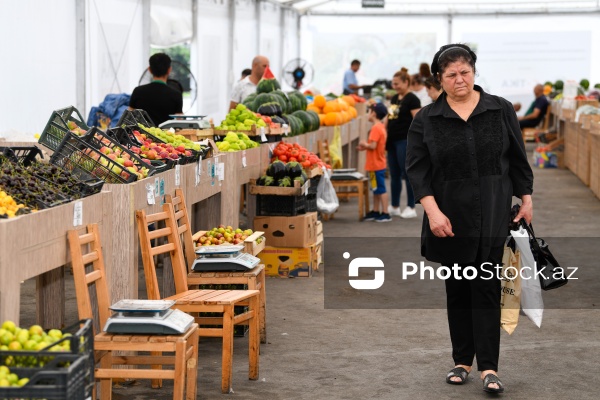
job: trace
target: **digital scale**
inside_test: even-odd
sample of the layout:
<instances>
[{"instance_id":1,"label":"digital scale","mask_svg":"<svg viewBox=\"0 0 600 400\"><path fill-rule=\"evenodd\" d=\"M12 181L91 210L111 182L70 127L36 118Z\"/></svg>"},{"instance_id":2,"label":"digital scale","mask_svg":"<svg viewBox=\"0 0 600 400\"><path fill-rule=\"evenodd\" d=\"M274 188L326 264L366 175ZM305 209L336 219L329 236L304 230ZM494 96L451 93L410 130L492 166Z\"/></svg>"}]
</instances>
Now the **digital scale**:
<instances>
[{"instance_id":1,"label":"digital scale","mask_svg":"<svg viewBox=\"0 0 600 400\"><path fill-rule=\"evenodd\" d=\"M192 266L193 270L198 272L217 271L248 271L259 265L260 259L250 254L241 252L245 247L242 245L217 245L215 246L202 246L196 249L197 257Z\"/></svg>"},{"instance_id":2,"label":"digital scale","mask_svg":"<svg viewBox=\"0 0 600 400\"><path fill-rule=\"evenodd\" d=\"M347 168L345 169L333 169L332 174L330 178L332 180L359 180L364 178L364 174L357 172L355 168Z\"/></svg>"},{"instance_id":3,"label":"digital scale","mask_svg":"<svg viewBox=\"0 0 600 400\"><path fill-rule=\"evenodd\" d=\"M205 129L210 129L211 125L209 121L202 119L207 116L201 115L169 115L169 117L173 119L165 121L159 125L160 128L168 130L170 127L176 130L181 129L196 129L200 130Z\"/></svg>"},{"instance_id":4,"label":"digital scale","mask_svg":"<svg viewBox=\"0 0 600 400\"><path fill-rule=\"evenodd\" d=\"M105 332L117 334L181 334L187 331L194 322L194 317L177 309L170 309L176 302L173 300L150 300L126 299L113 304L110 309L116 312L107 321L104 327Z\"/></svg>"}]
</instances>

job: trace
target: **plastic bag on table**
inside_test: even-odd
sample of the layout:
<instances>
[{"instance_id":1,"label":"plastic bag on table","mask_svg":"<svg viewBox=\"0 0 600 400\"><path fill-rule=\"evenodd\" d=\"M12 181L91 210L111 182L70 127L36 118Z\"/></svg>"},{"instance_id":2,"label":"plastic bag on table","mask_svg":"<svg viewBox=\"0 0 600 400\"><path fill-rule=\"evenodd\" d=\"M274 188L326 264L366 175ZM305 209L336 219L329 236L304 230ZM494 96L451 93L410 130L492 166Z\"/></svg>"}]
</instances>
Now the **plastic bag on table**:
<instances>
[{"instance_id":1,"label":"plastic bag on table","mask_svg":"<svg viewBox=\"0 0 600 400\"><path fill-rule=\"evenodd\" d=\"M324 169L323 174L318 184L317 189L317 208L321 213L330 214L334 213L338 209L339 205L339 201L334 187L331 182L330 177L331 171Z\"/></svg>"}]
</instances>

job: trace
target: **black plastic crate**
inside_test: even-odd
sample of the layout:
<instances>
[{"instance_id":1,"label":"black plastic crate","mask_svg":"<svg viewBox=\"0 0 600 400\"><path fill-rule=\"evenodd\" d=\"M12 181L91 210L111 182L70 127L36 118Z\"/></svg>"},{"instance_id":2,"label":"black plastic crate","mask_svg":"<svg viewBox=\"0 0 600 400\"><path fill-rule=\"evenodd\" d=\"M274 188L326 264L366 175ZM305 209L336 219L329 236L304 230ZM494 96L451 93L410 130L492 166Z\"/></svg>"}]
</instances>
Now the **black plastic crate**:
<instances>
[{"instance_id":1,"label":"black plastic crate","mask_svg":"<svg viewBox=\"0 0 600 400\"><path fill-rule=\"evenodd\" d=\"M256 202L257 206L256 213L257 216L294 216L306 213L307 211L306 195L292 196L270 195L260 195L256 195Z\"/></svg>"},{"instance_id":2,"label":"black plastic crate","mask_svg":"<svg viewBox=\"0 0 600 400\"><path fill-rule=\"evenodd\" d=\"M145 162L141 156L134 152L126 145L122 145L111 135L97 128L92 128L84 138L85 141L100 151L103 147L107 147L114 151L119 150L129 155L130 158L134 165L139 168L144 167L148 169L148 176L151 176L167 170L169 165L161 161L154 163L150 162L150 163Z\"/></svg>"},{"instance_id":3,"label":"black plastic crate","mask_svg":"<svg viewBox=\"0 0 600 400\"><path fill-rule=\"evenodd\" d=\"M308 189L308 194L315 194L315 196L317 192L317 188L322 175L318 175L314 177L309 179L310 181L310 185Z\"/></svg>"},{"instance_id":4,"label":"black plastic crate","mask_svg":"<svg viewBox=\"0 0 600 400\"><path fill-rule=\"evenodd\" d=\"M197 286L200 290L247 290L248 286L245 284L205 284ZM234 325L234 337L244 337L248 331L249 327L248 325ZM238 315L242 313L247 312L248 307L244 306L234 306L234 315ZM222 313L203 312L198 315L201 317L221 317ZM222 327L221 325L215 326L207 326L203 325L199 327L202 328L204 327L209 328Z\"/></svg>"},{"instance_id":5,"label":"black plastic crate","mask_svg":"<svg viewBox=\"0 0 600 400\"><path fill-rule=\"evenodd\" d=\"M9 367L10 373L16 373L20 379L28 378L29 382L21 387L0 387L0 399L32 400L36 399L59 400L84 400L91 395L94 382L93 355L63 354L56 352L51 355L35 355L29 356L30 367ZM0 356L0 364L4 363L19 352L2 352Z\"/></svg>"},{"instance_id":6,"label":"black plastic crate","mask_svg":"<svg viewBox=\"0 0 600 400\"><path fill-rule=\"evenodd\" d=\"M51 163L69 171L75 175L79 180L87 180L97 178L103 179L106 183L129 183L137 180L137 175L129 171L123 166L112 160L98 150L92 147L82 139L69 132L66 135L60 145L50 159Z\"/></svg>"},{"instance_id":7,"label":"black plastic crate","mask_svg":"<svg viewBox=\"0 0 600 400\"><path fill-rule=\"evenodd\" d=\"M311 212L318 211L317 208L317 194L315 193L311 193L309 192L306 196L306 212Z\"/></svg>"},{"instance_id":8,"label":"black plastic crate","mask_svg":"<svg viewBox=\"0 0 600 400\"><path fill-rule=\"evenodd\" d=\"M33 162L35 161L38 155L43 159L43 153L38 147L34 146L27 146L21 147L17 146L13 146L9 148L12 151L18 162L25 166L29 166ZM2 147L0 147L1 152Z\"/></svg>"},{"instance_id":9,"label":"black plastic crate","mask_svg":"<svg viewBox=\"0 0 600 400\"><path fill-rule=\"evenodd\" d=\"M141 148L141 145L132 133L134 129L137 129L137 127L129 126L121 126L123 127L118 127L107 130L107 134L115 139L116 141L130 149L133 147ZM157 159L155 160L150 160L153 165L160 165L167 164L166 170L171 169L177 164L179 160L169 159ZM139 156L144 159L146 157Z\"/></svg>"},{"instance_id":10,"label":"black plastic crate","mask_svg":"<svg viewBox=\"0 0 600 400\"><path fill-rule=\"evenodd\" d=\"M90 128L84 123L84 119L76 108L71 106L63 109L57 110L52 113L50 118L39 139L39 142L52 150L56 151L67 133L71 131L70 124L74 129L78 129L87 132ZM86 133L82 132L77 136L82 136Z\"/></svg>"},{"instance_id":11,"label":"black plastic crate","mask_svg":"<svg viewBox=\"0 0 600 400\"><path fill-rule=\"evenodd\" d=\"M134 129L145 135L148 138L156 143L168 143L150 134L145 130L137 126L123 126L118 129L110 129L109 134L116 136L118 141L122 143L128 141L133 146L141 147L142 143L137 139L133 133ZM169 159L162 159L159 161L167 161L172 167L176 164L184 165L198 161L198 160L201 155L204 159L210 150L210 148L206 147L200 151L190 150L192 154L191 156L180 155L177 160Z\"/></svg>"},{"instance_id":12,"label":"black plastic crate","mask_svg":"<svg viewBox=\"0 0 600 400\"><path fill-rule=\"evenodd\" d=\"M0 388L0 399L33 399L37 398L54 399L84 399L90 396L94 385L94 370L95 366L94 353L94 336L92 319L84 319L62 330L63 335L68 332L69 335L39 351L0 351L0 365L5 365L20 378L26 377L31 380L28 384L20 388ZM54 351L50 350L55 346L64 344L64 342L69 342L69 351Z\"/></svg>"},{"instance_id":13,"label":"black plastic crate","mask_svg":"<svg viewBox=\"0 0 600 400\"><path fill-rule=\"evenodd\" d=\"M138 109L132 110L125 110L121 116L116 126L120 127L124 125L129 125L136 126L139 122L145 126L155 127L156 126L150 117L148 113L144 110Z\"/></svg>"}]
</instances>

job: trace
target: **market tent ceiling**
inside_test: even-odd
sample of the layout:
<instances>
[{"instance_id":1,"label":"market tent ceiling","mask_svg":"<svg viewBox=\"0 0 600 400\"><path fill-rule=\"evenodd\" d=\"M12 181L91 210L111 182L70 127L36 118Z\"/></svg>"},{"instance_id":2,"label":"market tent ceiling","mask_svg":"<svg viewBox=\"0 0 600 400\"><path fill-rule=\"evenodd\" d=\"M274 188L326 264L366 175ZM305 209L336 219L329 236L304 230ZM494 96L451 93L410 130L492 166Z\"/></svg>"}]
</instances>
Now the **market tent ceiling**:
<instances>
[{"instance_id":1,"label":"market tent ceiling","mask_svg":"<svg viewBox=\"0 0 600 400\"><path fill-rule=\"evenodd\" d=\"M362 0L279 0L282 4L293 7L302 14L347 14L351 15L380 14L384 15L395 14L406 14L410 15L429 14L437 15L442 14L492 14L563 13L600 12L600 0L577 0L533 1L511 0L498 1L482 0L433 0L429 1L385 0L385 8L362 8Z\"/></svg>"}]
</instances>

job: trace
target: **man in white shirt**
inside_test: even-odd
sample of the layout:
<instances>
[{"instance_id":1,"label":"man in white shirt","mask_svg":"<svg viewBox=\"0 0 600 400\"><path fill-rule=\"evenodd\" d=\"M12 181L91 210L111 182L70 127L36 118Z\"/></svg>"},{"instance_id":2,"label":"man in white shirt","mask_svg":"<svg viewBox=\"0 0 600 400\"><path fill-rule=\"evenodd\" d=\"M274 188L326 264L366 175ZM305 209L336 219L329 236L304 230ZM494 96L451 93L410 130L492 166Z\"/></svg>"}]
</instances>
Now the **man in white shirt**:
<instances>
[{"instance_id":1,"label":"man in white shirt","mask_svg":"<svg viewBox=\"0 0 600 400\"><path fill-rule=\"evenodd\" d=\"M254 58L252 64L252 71L250 75L239 81L233 86L229 109L233 109L249 95L256 92L256 87L263 75L265 70L269 65L269 60L267 57L258 55Z\"/></svg>"}]
</instances>

